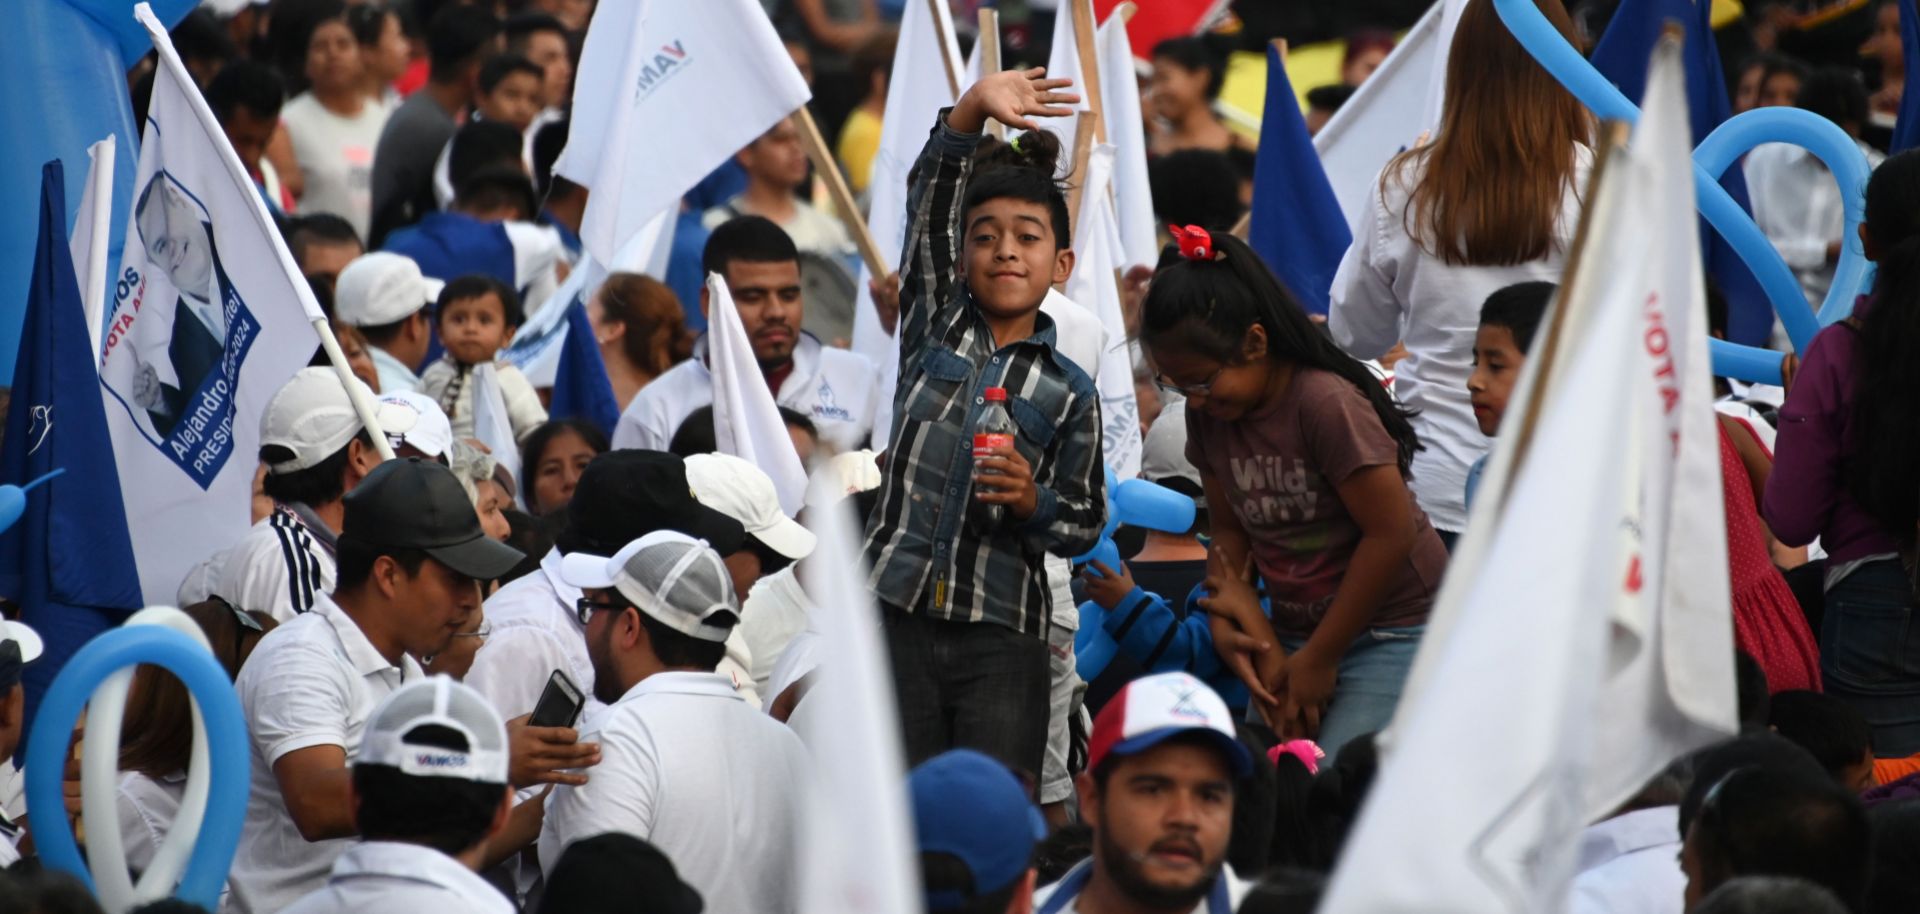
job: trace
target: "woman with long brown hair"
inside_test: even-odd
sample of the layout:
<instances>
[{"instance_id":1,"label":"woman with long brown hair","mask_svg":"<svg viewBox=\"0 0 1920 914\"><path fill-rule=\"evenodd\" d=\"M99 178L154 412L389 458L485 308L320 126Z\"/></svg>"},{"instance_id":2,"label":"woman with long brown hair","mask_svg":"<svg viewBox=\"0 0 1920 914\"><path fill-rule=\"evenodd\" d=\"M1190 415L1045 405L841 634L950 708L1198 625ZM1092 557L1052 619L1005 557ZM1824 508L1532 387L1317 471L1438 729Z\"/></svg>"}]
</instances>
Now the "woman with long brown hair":
<instances>
[{"instance_id":1,"label":"woman with long brown hair","mask_svg":"<svg viewBox=\"0 0 1920 914\"><path fill-rule=\"evenodd\" d=\"M182 681L158 667L144 664L137 669L128 697L121 735L117 791L118 823L128 864L136 876L150 864L169 831L180 806L193 749L190 696ZM266 612L245 612L217 598L185 607L183 611L199 625L216 657L232 680L263 635L277 624Z\"/></svg>"},{"instance_id":2,"label":"woman with long brown hair","mask_svg":"<svg viewBox=\"0 0 1920 914\"><path fill-rule=\"evenodd\" d=\"M1463 11L1451 50L1441 126L1432 142L1402 153L1387 165L1332 286L1329 325L1337 343L1357 358L1378 358L1403 341L1409 354L1395 369L1394 392L1414 412L1413 425L1423 447L1412 461L1412 489L1448 545L1465 527L1464 485L1468 468L1488 450L1488 438L1479 431L1466 390L1479 311L1491 292L1522 281L1560 279L1592 163L1591 138L1595 119L1518 42L1497 15L1492 0L1471 0ZM1562 0L1536 0L1537 6L1569 41L1576 36Z\"/></svg>"},{"instance_id":3,"label":"woman with long brown hair","mask_svg":"<svg viewBox=\"0 0 1920 914\"><path fill-rule=\"evenodd\" d=\"M640 274L615 272L608 277L590 299L587 311L616 399L623 412L642 387L691 355L693 335L686 327L684 308L670 288L656 280Z\"/></svg>"}]
</instances>

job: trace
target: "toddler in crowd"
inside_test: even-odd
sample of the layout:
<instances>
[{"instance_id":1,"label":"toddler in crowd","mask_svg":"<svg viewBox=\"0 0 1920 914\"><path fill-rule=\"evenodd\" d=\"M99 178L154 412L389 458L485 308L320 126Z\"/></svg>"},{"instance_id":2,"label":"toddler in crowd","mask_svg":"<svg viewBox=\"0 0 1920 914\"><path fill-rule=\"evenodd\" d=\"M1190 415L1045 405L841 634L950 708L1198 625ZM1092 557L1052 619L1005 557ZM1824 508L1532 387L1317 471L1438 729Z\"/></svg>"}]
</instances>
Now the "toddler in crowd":
<instances>
[{"instance_id":1,"label":"toddler in crowd","mask_svg":"<svg viewBox=\"0 0 1920 914\"><path fill-rule=\"evenodd\" d=\"M445 349L444 355L425 370L421 383L422 392L435 399L450 418L456 439L474 437L473 371L481 365L493 365L514 439L518 443L548 418L531 383L514 365L495 362L497 353L508 344L521 321L520 299L513 290L494 277L475 274L449 281L437 299L435 313L437 330Z\"/></svg>"}]
</instances>

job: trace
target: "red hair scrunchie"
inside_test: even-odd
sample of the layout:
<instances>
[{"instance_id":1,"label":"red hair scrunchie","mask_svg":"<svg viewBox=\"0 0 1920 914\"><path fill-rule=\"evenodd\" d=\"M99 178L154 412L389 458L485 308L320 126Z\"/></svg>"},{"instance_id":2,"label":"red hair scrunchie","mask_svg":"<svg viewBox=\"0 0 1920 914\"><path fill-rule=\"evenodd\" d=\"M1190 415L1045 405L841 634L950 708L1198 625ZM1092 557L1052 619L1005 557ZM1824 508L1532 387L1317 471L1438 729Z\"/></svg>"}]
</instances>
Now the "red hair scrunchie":
<instances>
[{"instance_id":1,"label":"red hair scrunchie","mask_svg":"<svg viewBox=\"0 0 1920 914\"><path fill-rule=\"evenodd\" d=\"M1169 225L1169 231L1177 244L1182 256L1190 260L1211 260L1214 255L1214 245L1209 232L1205 229L1196 225L1181 226Z\"/></svg>"}]
</instances>

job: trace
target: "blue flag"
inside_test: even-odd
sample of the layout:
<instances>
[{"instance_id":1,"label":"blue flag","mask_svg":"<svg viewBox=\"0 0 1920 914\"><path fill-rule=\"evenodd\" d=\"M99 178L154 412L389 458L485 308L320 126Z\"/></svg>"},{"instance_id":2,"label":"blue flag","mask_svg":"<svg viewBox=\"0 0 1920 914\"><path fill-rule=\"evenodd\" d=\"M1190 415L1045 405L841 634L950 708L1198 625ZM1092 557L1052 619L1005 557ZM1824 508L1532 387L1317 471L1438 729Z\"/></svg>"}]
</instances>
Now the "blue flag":
<instances>
[{"instance_id":1,"label":"blue flag","mask_svg":"<svg viewBox=\"0 0 1920 914\"><path fill-rule=\"evenodd\" d=\"M1731 115L1731 106L1712 29L1711 0L1623 0L1593 51L1590 63L1638 105L1644 92L1651 54L1667 21L1677 21L1685 25L1684 63L1693 141L1696 145ZM1776 318L1769 298L1738 254L1703 218L1701 224L1705 272L1728 301L1728 338L1735 343L1765 346ZM1723 187L1744 212L1752 214L1743 170L1737 163L1720 178Z\"/></svg>"},{"instance_id":2,"label":"blue flag","mask_svg":"<svg viewBox=\"0 0 1920 914\"><path fill-rule=\"evenodd\" d=\"M1278 49L1268 48L1268 81L1258 155L1256 160L1249 243L1308 313L1327 314L1333 277L1351 241L1350 228L1315 151Z\"/></svg>"},{"instance_id":3,"label":"blue flag","mask_svg":"<svg viewBox=\"0 0 1920 914\"><path fill-rule=\"evenodd\" d=\"M1889 154L1896 154L1920 144L1920 82L1913 81L1912 76L1920 64L1920 12L1916 12L1915 0L1899 0L1901 35L1904 65L1908 78L1906 85L1914 86L1915 92L1903 92Z\"/></svg>"},{"instance_id":4,"label":"blue flag","mask_svg":"<svg viewBox=\"0 0 1920 914\"><path fill-rule=\"evenodd\" d=\"M65 473L28 494L25 511L15 525L0 535L0 591L20 602L23 620L44 638L45 654L25 672L30 709L66 660L91 637L116 625L143 604L90 336L69 250L62 166L57 160L44 165L39 231L0 459L0 482L23 485L57 468Z\"/></svg>"},{"instance_id":5,"label":"blue flag","mask_svg":"<svg viewBox=\"0 0 1920 914\"><path fill-rule=\"evenodd\" d=\"M568 303L567 330L558 361L548 414L554 419L575 418L589 421L611 438L620 413L584 304L578 298Z\"/></svg>"}]
</instances>

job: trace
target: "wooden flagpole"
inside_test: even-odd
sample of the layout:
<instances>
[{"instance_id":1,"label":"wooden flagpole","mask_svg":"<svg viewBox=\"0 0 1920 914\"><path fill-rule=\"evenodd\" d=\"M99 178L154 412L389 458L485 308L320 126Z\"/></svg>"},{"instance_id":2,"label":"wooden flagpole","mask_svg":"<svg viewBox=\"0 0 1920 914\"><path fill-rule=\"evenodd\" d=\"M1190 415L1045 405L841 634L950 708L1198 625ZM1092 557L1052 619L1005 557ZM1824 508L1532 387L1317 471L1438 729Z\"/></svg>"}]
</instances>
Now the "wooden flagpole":
<instances>
[{"instance_id":1,"label":"wooden flagpole","mask_svg":"<svg viewBox=\"0 0 1920 914\"><path fill-rule=\"evenodd\" d=\"M861 256L874 277L886 277L890 272L885 266L877 244L860 213L845 178L827 145L821 132L809 109L803 106L793 116L810 159L816 171L826 182L830 196L853 237Z\"/></svg>"},{"instance_id":2,"label":"wooden flagpole","mask_svg":"<svg viewBox=\"0 0 1920 914\"><path fill-rule=\"evenodd\" d=\"M999 72L1002 66L998 11L991 7L983 7L978 10L979 49L982 77ZM989 118L986 129L989 135L1002 140L1006 135L1006 126Z\"/></svg>"}]
</instances>

